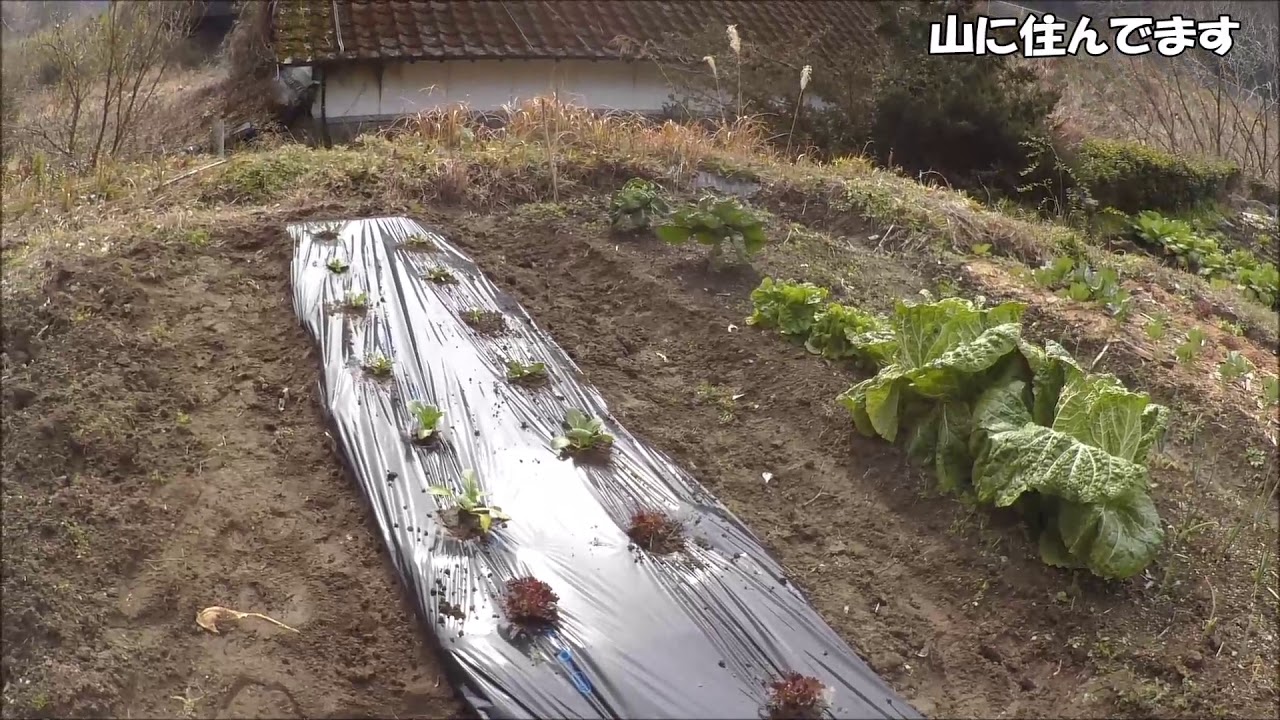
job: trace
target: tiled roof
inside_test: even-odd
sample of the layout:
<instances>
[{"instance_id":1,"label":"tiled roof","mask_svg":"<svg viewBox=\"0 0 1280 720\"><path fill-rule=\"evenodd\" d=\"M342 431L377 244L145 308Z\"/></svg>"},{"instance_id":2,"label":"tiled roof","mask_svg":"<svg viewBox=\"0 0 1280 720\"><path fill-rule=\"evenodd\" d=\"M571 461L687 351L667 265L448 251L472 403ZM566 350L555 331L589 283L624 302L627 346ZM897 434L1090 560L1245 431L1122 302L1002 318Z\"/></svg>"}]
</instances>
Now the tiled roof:
<instances>
[{"instance_id":1,"label":"tiled roof","mask_svg":"<svg viewBox=\"0 0 1280 720\"><path fill-rule=\"evenodd\" d=\"M277 61L286 65L381 59L608 59L621 57L616 41L620 36L639 43L658 42L668 35L695 36L736 23L745 42L765 45L802 43L821 35L822 44L864 42L873 34L877 3L839 0L277 0L273 17L272 40Z\"/></svg>"}]
</instances>

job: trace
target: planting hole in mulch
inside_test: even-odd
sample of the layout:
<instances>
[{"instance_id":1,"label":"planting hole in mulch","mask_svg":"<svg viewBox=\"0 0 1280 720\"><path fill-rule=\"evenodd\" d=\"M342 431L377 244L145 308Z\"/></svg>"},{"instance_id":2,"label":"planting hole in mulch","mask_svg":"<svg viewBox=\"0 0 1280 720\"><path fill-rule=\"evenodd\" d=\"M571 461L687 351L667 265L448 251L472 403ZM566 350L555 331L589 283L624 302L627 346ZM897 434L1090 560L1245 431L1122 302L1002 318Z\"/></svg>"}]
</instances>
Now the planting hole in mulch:
<instances>
[{"instance_id":1,"label":"planting hole in mulch","mask_svg":"<svg viewBox=\"0 0 1280 720\"><path fill-rule=\"evenodd\" d=\"M326 228L318 231L313 234L314 239L320 242L330 243L335 242L341 237L337 230Z\"/></svg>"},{"instance_id":2,"label":"planting hole in mulch","mask_svg":"<svg viewBox=\"0 0 1280 720\"><path fill-rule=\"evenodd\" d=\"M436 266L423 275L429 281L435 284L446 285L454 285L458 283L456 276L447 268L442 266Z\"/></svg>"},{"instance_id":3,"label":"planting hole in mulch","mask_svg":"<svg viewBox=\"0 0 1280 720\"><path fill-rule=\"evenodd\" d=\"M467 512L456 506L437 511L437 516L444 527L456 538L463 541L476 540L483 542L487 540L490 535L480 526L480 518L476 514ZM494 526L499 527L505 526L505 521L496 521Z\"/></svg>"},{"instance_id":4,"label":"planting hole in mulch","mask_svg":"<svg viewBox=\"0 0 1280 720\"><path fill-rule=\"evenodd\" d=\"M407 238L402 242L401 247L407 250L415 252L434 252L436 248L435 244L425 236L419 235L415 235Z\"/></svg>"},{"instance_id":5,"label":"planting hole in mulch","mask_svg":"<svg viewBox=\"0 0 1280 720\"><path fill-rule=\"evenodd\" d=\"M816 678L789 671L769 685L770 693L767 709L770 720L813 720L820 717L830 704L832 691Z\"/></svg>"},{"instance_id":6,"label":"planting hole in mulch","mask_svg":"<svg viewBox=\"0 0 1280 720\"><path fill-rule=\"evenodd\" d=\"M683 528L678 522L660 512L641 510L633 514L627 533L632 542L641 549L658 554L668 554L679 550L683 544Z\"/></svg>"},{"instance_id":7,"label":"planting hole in mulch","mask_svg":"<svg viewBox=\"0 0 1280 720\"><path fill-rule=\"evenodd\" d=\"M466 324L482 335L489 336L500 335L507 331L507 324L502 314L494 311L472 309L463 313L463 319Z\"/></svg>"},{"instance_id":8,"label":"planting hole in mulch","mask_svg":"<svg viewBox=\"0 0 1280 720\"><path fill-rule=\"evenodd\" d=\"M602 441L588 448L582 448L566 447L561 450L561 458L571 458L574 462L586 465L608 465L612 455L612 441Z\"/></svg>"},{"instance_id":9,"label":"planting hole in mulch","mask_svg":"<svg viewBox=\"0 0 1280 720\"><path fill-rule=\"evenodd\" d=\"M558 620L558 597L547 584L531 576L527 576L508 581L503 599L503 605L508 620L520 630L530 634L554 626Z\"/></svg>"}]
</instances>

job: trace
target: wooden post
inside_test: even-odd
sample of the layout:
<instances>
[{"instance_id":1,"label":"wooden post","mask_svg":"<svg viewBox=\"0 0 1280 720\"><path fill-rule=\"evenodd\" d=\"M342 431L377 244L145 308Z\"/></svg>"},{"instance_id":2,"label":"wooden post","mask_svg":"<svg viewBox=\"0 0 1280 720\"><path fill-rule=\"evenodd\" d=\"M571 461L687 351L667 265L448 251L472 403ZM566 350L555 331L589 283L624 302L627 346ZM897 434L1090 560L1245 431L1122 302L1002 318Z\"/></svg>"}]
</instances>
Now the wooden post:
<instances>
[{"instance_id":1,"label":"wooden post","mask_svg":"<svg viewBox=\"0 0 1280 720\"><path fill-rule=\"evenodd\" d=\"M225 120L220 116L214 119L212 130L212 141L214 153L220 158L225 157Z\"/></svg>"}]
</instances>

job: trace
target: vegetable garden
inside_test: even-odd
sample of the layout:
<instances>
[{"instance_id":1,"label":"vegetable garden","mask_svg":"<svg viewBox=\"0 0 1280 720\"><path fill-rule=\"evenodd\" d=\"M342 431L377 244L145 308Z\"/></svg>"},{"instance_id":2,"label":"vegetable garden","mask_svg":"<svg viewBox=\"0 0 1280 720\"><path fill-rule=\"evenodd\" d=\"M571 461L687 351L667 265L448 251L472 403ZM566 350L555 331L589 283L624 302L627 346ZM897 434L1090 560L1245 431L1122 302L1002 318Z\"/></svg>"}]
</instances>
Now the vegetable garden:
<instances>
[{"instance_id":1,"label":"vegetable garden","mask_svg":"<svg viewBox=\"0 0 1280 720\"><path fill-rule=\"evenodd\" d=\"M400 217L350 222L335 238L319 238L314 224L290 226L296 245L293 269L295 308L324 355L324 400L342 453L372 504L395 564L431 627L455 681L475 710L485 717L823 717L919 717L818 616L751 534L683 470L611 421L601 397L580 382L573 363L534 326L529 317L443 239ZM368 296L367 313L351 314L329 299ZM720 219L728 204L708 213Z\"/></svg>"}]
</instances>

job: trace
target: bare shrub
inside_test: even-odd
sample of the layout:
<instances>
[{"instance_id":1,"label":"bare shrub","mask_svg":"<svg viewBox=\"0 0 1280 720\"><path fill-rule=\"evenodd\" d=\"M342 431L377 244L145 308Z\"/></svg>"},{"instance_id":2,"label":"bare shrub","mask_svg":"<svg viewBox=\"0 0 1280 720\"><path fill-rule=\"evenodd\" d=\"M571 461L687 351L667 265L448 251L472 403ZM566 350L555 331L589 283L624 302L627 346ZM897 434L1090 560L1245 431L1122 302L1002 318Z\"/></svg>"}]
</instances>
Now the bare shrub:
<instances>
[{"instance_id":1,"label":"bare shrub","mask_svg":"<svg viewBox=\"0 0 1280 720\"><path fill-rule=\"evenodd\" d=\"M102 15L85 20L59 22L29 40L29 50L37 67L51 67L56 78L48 88L25 100L33 105L28 120L19 123L14 131L43 150L53 152L72 164L96 167L105 156L116 156L132 142L141 118L151 109L159 83L172 63L175 47L183 37L190 6L187 0L156 2L111 3Z\"/></svg>"},{"instance_id":2,"label":"bare shrub","mask_svg":"<svg viewBox=\"0 0 1280 720\"><path fill-rule=\"evenodd\" d=\"M1230 15L1243 25L1233 33L1234 46L1225 57L1194 49L1172 58L1152 54L1132 58L1111 53L1097 58L1069 58L1053 64L1055 73L1067 82L1061 114L1087 134L1137 140L1171 153L1232 161L1251 177L1274 185L1280 176L1280 99L1278 25L1275 6L1270 3L1247 3L1218 0L1211 2L1159 2L1140 11L1162 17L1175 13L1198 19L1216 19L1220 15ZM1089 9L1099 23L1111 16L1136 12L1121 3L1091 3Z\"/></svg>"}]
</instances>

